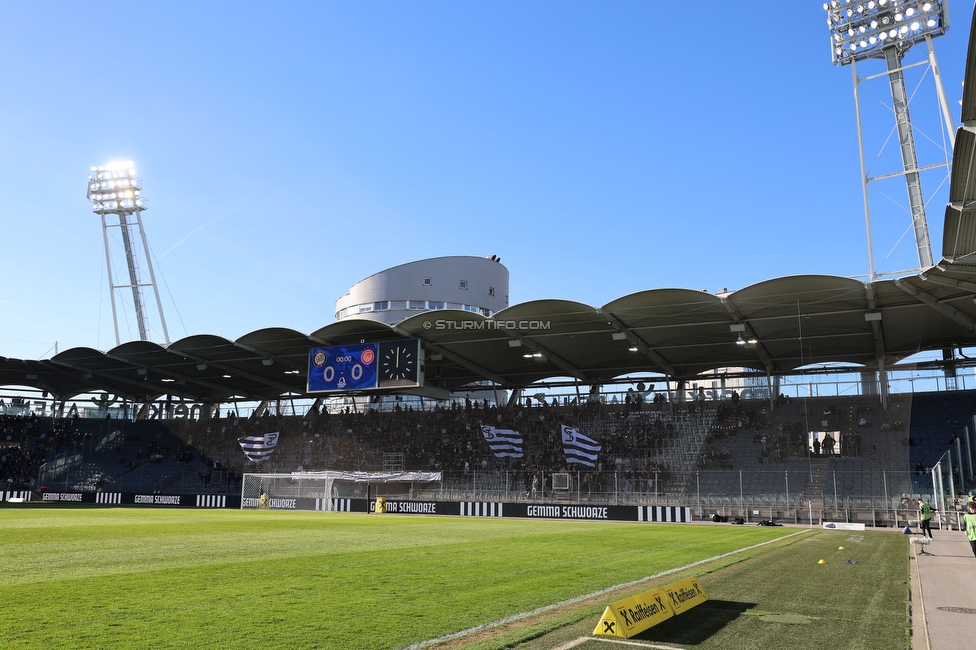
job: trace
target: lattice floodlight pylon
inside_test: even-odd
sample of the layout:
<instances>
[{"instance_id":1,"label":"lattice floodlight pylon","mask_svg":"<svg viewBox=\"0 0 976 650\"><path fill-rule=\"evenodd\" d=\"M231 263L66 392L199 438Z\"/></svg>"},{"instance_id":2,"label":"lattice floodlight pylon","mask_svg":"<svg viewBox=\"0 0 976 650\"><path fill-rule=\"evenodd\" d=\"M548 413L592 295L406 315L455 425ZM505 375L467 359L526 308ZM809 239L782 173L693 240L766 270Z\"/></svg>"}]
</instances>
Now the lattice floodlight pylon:
<instances>
[{"instance_id":1,"label":"lattice floodlight pylon","mask_svg":"<svg viewBox=\"0 0 976 650\"><path fill-rule=\"evenodd\" d=\"M342 499L365 498L372 496L396 496L406 499L410 498L419 486L442 481L442 473L410 471L398 472L356 472L327 470L320 472L272 473L247 473L243 475L241 508L254 510L263 508L270 509L313 511L337 511L337 501Z\"/></svg>"},{"instance_id":2,"label":"lattice floodlight pylon","mask_svg":"<svg viewBox=\"0 0 976 650\"><path fill-rule=\"evenodd\" d=\"M166 345L170 342L152 261L152 257L141 216L148 207L146 199L142 195L142 179L136 176L134 165L129 161L120 161L104 166L92 167L88 180L87 198L92 202L92 211L101 217L116 344L121 345L118 309L116 303L117 291L129 288L140 340L145 341L150 340L149 318L142 292L143 287L150 287L153 292L162 335ZM119 229L128 275L128 284L118 279L113 267L109 231L110 227ZM149 272L149 283L140 280L140 258Z\"/></svg>"},{"instance_id":3,"label":"lattice floodlight pylon","mask_svg":"<svg viewBox=\"0 0 976 650\"><path fill-rule=\"evenodd\" d=\"M874 281L877 271L874 260L870 188L886 199L881 204L887 207L892 197L881 189L886 180L904 177L908 202L906 209L910 214L915 237L919 268L924 269L935 265L925 209L927 200L922 191L921 173L944 169L943 180L948 180L955 123L942 82L932 40L946 32L950 24L945 0L829 0L823 4L830 33L831 54L835 66L851 66L853 79L870 277ZM879 151L875 161L870 163L866 151L861 96L863 83L887 77L892 104L884 109L894 114L895 130L883 142L897 142L902 165L893 164L898 156L892 147L891 158ZM941 146L912 122L909 106L916 92L909 92L905 74L914 68L924 71L923 79L929 71L934 82L945 140ZM885 61L886 73L860 76L856 67L871 60ZM905 55L915 44L924 44L928 51L927 56L914 63L905 62ZM926 159L920 164L915 131L922 135L921 143L930 141L937 146L926 146L922 153Z\"/></svg>"}]
</instances>

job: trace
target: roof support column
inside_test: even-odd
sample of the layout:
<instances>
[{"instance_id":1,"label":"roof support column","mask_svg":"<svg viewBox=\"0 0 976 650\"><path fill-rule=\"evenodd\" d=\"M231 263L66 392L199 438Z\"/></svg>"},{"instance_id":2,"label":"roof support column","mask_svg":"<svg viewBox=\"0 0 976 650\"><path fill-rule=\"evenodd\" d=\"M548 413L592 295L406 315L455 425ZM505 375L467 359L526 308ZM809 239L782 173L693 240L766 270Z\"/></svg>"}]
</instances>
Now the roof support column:
<instances>
[{"instance_id":1,"label":"roof support column","mask_svg":"<svg viewBox=\"0 0 976 650\"><path fill-rule=\"evenodd\" d=\"M884 359L879 359L878 379L880 383L881 405L886 412L888 408L889 397L888 374L885 366Z\"/></svg>"},{"instance_id":2,"label":"roof support column","mask_svg":"<svg viewBox=\"0 0 976 650\"><path fill-rule=\"evenodd\" d=\"M200 421L207 421L213 418L214 408L213 402L209 401L202 401L202 407L200 411Z\"/></svg>"},{"instance_id":3,"label":"roof support column","mask_svg":"<svg viewBox=\"0 0 976 650\"><path fill-rule=\"evenodd\" d=\"M263 413L267 408L269 401L266 399L261 401L257 408L254 410L249 418L250 421L255 421L262 417Z\"/></svg>"},{"instance_id":4,"label":"roof support column","mask_svg":"<svg viewBox=\"0 0 976 650\"><path fill-rule=\"evenodd\" d=\"M869 311L865 316L865 321L870 322L875 345L875 356L878 366L878 373L877 378L880 384L880 390L881 402L883 409L887 410L888 402L888 389L887 372L885 367L886 349L882 321L882 313L878 311L872 283L868 283L865 287Z\"/></svg>"},{"instance_id":5,"label":"roof support column","mask_svg":"<svg viewBox=\"0 0 976 650\"><path fill-rule=\"evenodd\" d=\"M306 412L303 419L308 419L317 415L320 413L320 409L323 401L323 397L317 397L313 403Z\"/></svg>"},{"instance_id":6,"label":"roof support column","mask_svg":"<svg viewBox=\"0 0 976 650\"><path fill-rule=\"evenodd\" d=\"M512 408L516 406L520 399L522 393L522 389L514 389L508 399L507 406L508 408Z\"/></svg>"}]
</instances>

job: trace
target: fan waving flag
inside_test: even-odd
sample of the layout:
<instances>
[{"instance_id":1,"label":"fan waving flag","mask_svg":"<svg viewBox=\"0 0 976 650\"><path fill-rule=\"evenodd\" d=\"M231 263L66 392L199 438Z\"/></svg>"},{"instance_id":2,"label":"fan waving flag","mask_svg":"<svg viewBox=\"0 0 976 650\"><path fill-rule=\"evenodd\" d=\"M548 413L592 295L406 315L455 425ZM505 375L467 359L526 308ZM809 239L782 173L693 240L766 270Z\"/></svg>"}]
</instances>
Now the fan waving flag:
<instances>
[{"instance_id":1,"label":"fan waving flag","mask_svg":"<svg viewBox=\"0 0 976 650\"><path fill-rule=\"evenodd\" d=\"M261 435L239 437L238 441L248 459L254 462L260 462L268 458L274 450L279 438L279 432L274 432Z\"/></svg>"},{"instance_id":2,"label":"fan waving flag","mask_svg":"<svg viewBox=\"0 0 976 650\"><path fill-rule=\"evenodd\" d=\"M568 464L575 463L593 467L598 455L602 448L596 441L580 433L577 429L569 427L565 425L561 425L561 431L564 450Z\"/></svg>"},{"instance_id":3,"label":"fan waving flag","mask_svg":"<svg viewBox=\"0 0 976 650\"><path fill-rule=\"evenodd\" d=\"M500 458L504 457L523 458L523 453L522 449L523 441L521 436L517 431L505 429L497 429L494 427L485 425L481 427L482 432L484 437L495 456Z\"/></svg>"}]
</instances>

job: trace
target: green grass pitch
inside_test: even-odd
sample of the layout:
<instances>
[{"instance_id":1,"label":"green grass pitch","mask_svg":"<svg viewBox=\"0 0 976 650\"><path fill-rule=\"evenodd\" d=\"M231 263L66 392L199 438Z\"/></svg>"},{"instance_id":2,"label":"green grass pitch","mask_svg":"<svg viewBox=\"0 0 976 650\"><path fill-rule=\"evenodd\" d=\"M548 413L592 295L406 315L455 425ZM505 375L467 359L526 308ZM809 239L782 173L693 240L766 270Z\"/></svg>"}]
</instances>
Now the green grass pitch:
<instances>
[{"instance_id":1,"label":"green grass pitch","mask_svg":"<svg viewBox=\"0 0 976 650\"><path fill-rule=\"evenodd\" d=\"M551 648L568 638L589 635L604 607L627 591L576 602L578 597L798 532L789 528L552 521L351 514L119 508L6 507L0 508L0 602L0 642L16 648L402 648L570 600L571 604L440 645L483 648ZM650 642L701 648L770 647L817 648L828 638L832 647L907 648L907 541L896 534L871 533L837 551L851 533L802 532L798 535L657 580L658 585L689 575L700 575L711 601L640 637ZM727 642L744 634L753 640L738 646ZM649 584L629 587L629 594L651 588Z\"/></svg>"}]
</instances>

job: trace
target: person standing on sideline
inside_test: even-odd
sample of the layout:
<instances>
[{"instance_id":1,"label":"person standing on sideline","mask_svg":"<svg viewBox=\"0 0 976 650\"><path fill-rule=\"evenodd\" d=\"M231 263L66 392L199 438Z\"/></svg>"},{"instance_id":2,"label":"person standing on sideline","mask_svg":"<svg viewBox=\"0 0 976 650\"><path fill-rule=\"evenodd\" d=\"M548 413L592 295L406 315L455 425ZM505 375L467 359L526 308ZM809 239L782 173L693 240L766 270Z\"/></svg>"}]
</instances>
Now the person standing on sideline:
<instances>
[{"instance_id":1,"label":"person standing on sideline","mask_svg":"<svg viewBox=\"0 0 976 650\"><path fill-rule=\"evenodd\" d=\"M918 501L921 513L920 520L920 525L923 535L928 538L932 539L931 525L932 513L939 511L933 508L920 497Z\"/></svg>"},{"instance_id":2,"label":"person standing on sideline","mask_svg":"<svg viewBox=\"0 0 976 650\"><path fill-rule=\"evenodd\" d=\"M967 512L964 516L964 521L966 530L974 555L976 555L976 501L970 500L967 504Z\"/></svg>"}]
</instances>

